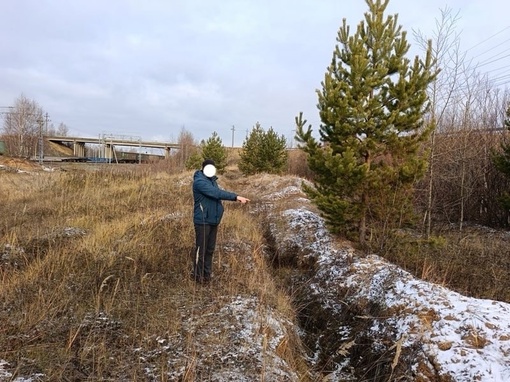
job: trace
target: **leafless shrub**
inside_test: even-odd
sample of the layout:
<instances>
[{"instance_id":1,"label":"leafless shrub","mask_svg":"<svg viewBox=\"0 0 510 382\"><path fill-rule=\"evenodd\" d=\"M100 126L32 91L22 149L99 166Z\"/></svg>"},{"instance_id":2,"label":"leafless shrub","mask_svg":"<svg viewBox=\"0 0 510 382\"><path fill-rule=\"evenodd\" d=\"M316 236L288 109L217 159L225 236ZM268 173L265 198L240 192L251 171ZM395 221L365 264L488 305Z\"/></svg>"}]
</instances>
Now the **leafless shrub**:
<instances>
[{"instance_id":1,"label":"leafless shrub","mask_svg":"<svg viewBox=\"0 0 510 382\"><path fill-rule=\"evenodd\" d=\"M507 218L498 206L498 188L504 187L505 183L495 171L490 161L491 151L499 144L508 97L508 93L496 87L487 75L482 75L475 64L466 59L466 53L460 52L460 36L455 30L460 15L445 7L441 12L441 17L436 22L436 30L432 38L433 44L433 54L436 61L436 68L440 73L429 89L431 107L429 118L436 127L432 134L428 147L429 153L429 170L426 177L417 187L418 203L424 213L424 228L428 237L431 233L433 220L437 219L457 222L460 230L466 221L474 221L486 224L500 224ZM425 47L427 39L418 31L415 35L419 44Z\"/></svg>"},{"instance_id":2,"label":"leafless shrub","mask_svg":"<svg viewBox=\"0 0 510 382\"><path fill-rule=\"evenodd\" d=\"M36 154L38 140L41 132L44 127L43 112L40 106L34 101L29 99L22 94L15 102L13 109L5 114L3 129L3 139L5 142L8 153L13 156L24 157L29 157Z\"/></svg>"}]
</instances>

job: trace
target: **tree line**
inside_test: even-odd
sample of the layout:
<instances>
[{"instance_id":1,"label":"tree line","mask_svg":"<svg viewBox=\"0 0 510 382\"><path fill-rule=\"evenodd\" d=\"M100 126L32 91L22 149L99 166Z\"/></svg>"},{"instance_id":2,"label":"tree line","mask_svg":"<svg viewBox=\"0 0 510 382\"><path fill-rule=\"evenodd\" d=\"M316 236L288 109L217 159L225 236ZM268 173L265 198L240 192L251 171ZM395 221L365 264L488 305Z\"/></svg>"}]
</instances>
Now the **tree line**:
<instances>
[{"instance_id":1,"label":"tree line","mask_svg":"<svg viewBox=\"0 0 510 382\"><path fill-rule=\"evenodd\" d=\"M51 121L49 116L37 102L26 97L22 93L14 102L12 107L2 108L3 120L1 139L5 143L6 151L12 156L29 158L29 157L38 155L39 143L42 136L51 135L67 136L69 129L62 121L56 128Z\"/></svg>"},{"instance_id":2,"label":"tree line","mask_svg":"<svg viewBox=\"0 0 510 382\"><path fill-rule=\"evenodd\" d=\"M240 171L245 175L251 175L259 173L266 173L281 174L286 171L288 158L287 143L285 136L277 134L271 126L267 131L257 122L244 141L241 150L239 154L240 158L237 164ZM227 166L228 152L217 132L215 132L206 140L202 140L199 145L193 144L193 138L188 132L182 131L178 142L184 141L188 142L188 146L192 148L185 160L185 166L188 170L200 168L202 161L206 159L213 159L219 173L223 173Z\"/></svg>"}]
</instances>

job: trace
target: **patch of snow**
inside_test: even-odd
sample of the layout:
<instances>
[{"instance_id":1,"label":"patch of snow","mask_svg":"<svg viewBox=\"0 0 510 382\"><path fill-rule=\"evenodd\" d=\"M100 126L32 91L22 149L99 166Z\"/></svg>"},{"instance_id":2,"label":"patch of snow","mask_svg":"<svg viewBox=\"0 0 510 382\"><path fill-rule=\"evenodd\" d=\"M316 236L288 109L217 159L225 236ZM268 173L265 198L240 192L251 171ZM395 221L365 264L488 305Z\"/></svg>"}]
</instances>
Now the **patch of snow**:
<instances>
[{"instance_id":1,"label":"patch of snow","mask_svg":"<svg viewBox=\"0 0 510 382\"><path fill-rule=\"evenodd\" d=\"M0 260L10 260L13 255L18 256L23 255L25 254L25 250L23 248L14 246L8 243L6 244L5 244L3 249L1 253Z\"/></svg>"},{"instance_id":2,"label":"patch of snow","mask_svg":"<svg viewBox=\"0 0 510 382\"><path fill-rule=\"evenodd\" d=\"M26 253L24 248L15 246L7 243L0 249L0 265L10 266L17 267L22 260Z\"/></svg>"},{"instance_id":3,"label":"patch of snow","mask_svg":"<svg viewBox=\"0 0 510 382\"><path fill-rule=\"evenodd\" d=\"M172 212L163 216L150 216L145 218L145 219L139 224L144 225L162 222L166 222L181 221L184 217L185 219L185 214L182 212L177 212L179 211L175 212Z\"/></svg>"},{"instance_id":4,"label":"patch of snow","mask_svg":"<svg viewBox=\"0 0 510 382\"><path fill-rule=\"evenodd\" d=\"M17 377L13 379L13 374L7 370L10 366L8 362L4 360L0 359L0 381L19 382L34 382L41 381L45 379L45 375L40 373L37 373L31 376L26 378L24 377Z\"/></svg>"},{"instance_id":5,"label":"patch of snow","mask_svg":"<svg viewBox=\"0 0 510 382\"><path fill-rule=\"evenodd\" d=\"M322 218L305 207L289 209L280 213L286 227L282 227L282 219L275 218L270 225L278 250L282 252L289 251L302 259L312 259L316 271L307 284L308 291L326 310L339 317L342 310L348 304L364 301L379 305L388 314L383 317L372 317L368 314L358 319L370 321L369 335L374 341L373 348L378 347L378 338L393 338L395 342L401 341L402 347L422 348L423 357L414 364L415 375L419 375L418 361L426 362L431 370L437 374L458 382L480 381L484 382L510 381L510 304L501 302L467 297L441 286L417 279L409 273L375 255L367 256L357 256L351 247L336 248ZM337 325L338 336L346 329L341 322L332 322L327 325ZM346 365L337 365L340 370ZM352 332L353 328L346 331Z\"/></svg>"},{"instance_id":6,"label":"patch of snow","mask_svg":"<svg viewBox=\"0 0 510 382\"><path fill-rule=\"evenodd\" d=\"M152 342L152 349L135 349L140 361L147 364L145 368L148 380L159 380L158 376L160 372L157 364L151 362L154 357L163 354L167 354L168 366L167 379L172 380L181 380L186 373L186 369L190 362L194 363L195 379L205 378L209 381L247 381L259 380L262 374L267 381L298 381L298 377L291 366L279 355L279 346L286 346L289 330L293 330L293 325L261 302L257 297L246 296L227 296L210 301L217 306L210 311L210 307L202 306L196 312L182 311L182 332L175 337L159 336Z\"/></svg>"},{"instance_id":7,"label":"patch of snow","mask_svg":"<svg viewBox=\"0 0 510 382\"><path fill-rule=\"evenodd\" d=\"M261 197L265 199L271 198L271 200L276 200L281 199L289 195L298 194L302 193L300 187L293 185L284 188L276 192L266 196Z\"/></svg>"},{"instance_id":8,"label":"patch of snow","mask_svg":"<svg viewBox=\"0 0 510 382\"><path fill-rule=\"evenodd\" d=\"M43 235L43 239L47 239L66 238L80 237L86 235L87 231L81 228L75 227L63 227L61 228L55 229L54 231L44 236Z\"/></svg>"}]
</instances>

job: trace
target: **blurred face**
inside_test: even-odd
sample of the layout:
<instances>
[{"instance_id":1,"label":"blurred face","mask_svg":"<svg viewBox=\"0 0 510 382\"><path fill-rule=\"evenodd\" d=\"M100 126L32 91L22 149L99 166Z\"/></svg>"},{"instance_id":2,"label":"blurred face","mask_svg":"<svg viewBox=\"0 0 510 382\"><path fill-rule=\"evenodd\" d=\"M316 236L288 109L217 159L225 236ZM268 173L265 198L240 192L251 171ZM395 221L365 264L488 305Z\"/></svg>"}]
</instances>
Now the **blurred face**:
<instances>
[{"instance_id":1,"label":"blurred face","mask_svg":"<svg viewBox=\"0 0 510 382\"><path fill-rule=\"evenodd\" d=\"M216 175L216 168L214 165L210 164L209 164L205 166L203 170L204 175L210 178Z\"/></svg>"}]
</instances>

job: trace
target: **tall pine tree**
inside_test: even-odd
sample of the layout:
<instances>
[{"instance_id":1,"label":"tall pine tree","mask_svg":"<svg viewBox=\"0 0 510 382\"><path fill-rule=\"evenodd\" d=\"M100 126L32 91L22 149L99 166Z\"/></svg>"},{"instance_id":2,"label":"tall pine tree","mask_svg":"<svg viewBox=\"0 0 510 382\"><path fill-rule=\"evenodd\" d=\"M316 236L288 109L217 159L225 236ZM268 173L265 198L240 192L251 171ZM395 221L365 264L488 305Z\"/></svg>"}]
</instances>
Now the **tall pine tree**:
<instances>
[{"instance_id":1,"label":"tall pine tree","mask_svg":"<svg viewBox=\"0 0 510 382\"><path fill-rule=\"evenodd\" d=\"M386 226L401 220L409 207L410 189L414 181L423 174L426 163L420 151L423 142L428 138L431 128L424 123L424 114L428 108L427 86L434 78L430 49L430 45L424 61L416 57L412 63L406 56L410 47L406 39L406 33L397 23L397 15L384 17L389 0L366 0L369 10L351 37L345 18L339 30L331 64L327 69L321 90L317 90L320 119L319 141L313 136L311 126L306 127L301 114L296 118L296 138L307 155L310 168L315 175L313 187L304 185L305 191L322 212L332 231L350 234L357 234L361 243L365 241L370 224L384 220Z\"/></svg>"}]
</instances>

